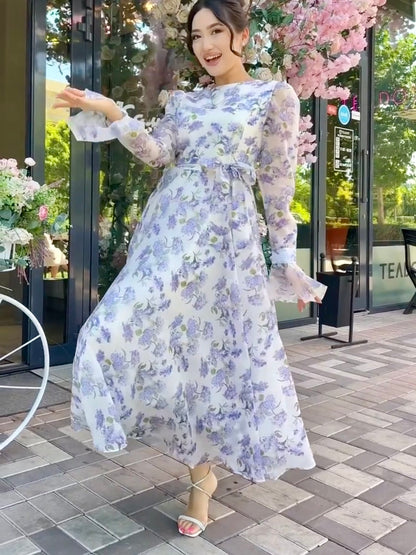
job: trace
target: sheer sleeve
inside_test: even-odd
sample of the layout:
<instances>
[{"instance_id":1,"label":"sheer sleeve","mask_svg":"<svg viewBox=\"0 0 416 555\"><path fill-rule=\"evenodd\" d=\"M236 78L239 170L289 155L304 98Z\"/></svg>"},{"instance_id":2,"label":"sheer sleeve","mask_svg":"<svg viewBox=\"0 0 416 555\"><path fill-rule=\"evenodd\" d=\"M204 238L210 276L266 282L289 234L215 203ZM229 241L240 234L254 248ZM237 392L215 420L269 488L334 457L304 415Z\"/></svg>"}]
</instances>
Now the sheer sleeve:
<instances>
[{"instance_id":1,"label":"sheer sleeve","mask_svg":"<svg viewBox=\"0 0 416 555\"><path fill-rule=\"evenodd\" d=\"M104 114L97 112L83 111L69 118L69 127L78 141L99 142L117 139L140 160L154 167L167 165L175 160L177 135L177 130L175 119L177 96L184 93L176 92L171 92L165 111L165 115L159 121L151 134L146 131L144 122L135 118L131 118L125 111L123 118L110 124L109 125ZM103 96L98 93L86 90L87 95L92 97Z\"/></svg>"},{"instance_id":2,"label":"sheer sleeve","mask_svg":"<svg viewBox=\"0 0 416 555\"><path fill-rule=\"evenodd\" d=\"M299 101L293 89L286 83L279 83L274 90L264 128L262 149L259 157L258 182L263 198L272 256L272 266L269 276L268 288L271 299L278 301L296 302L298 298L306 302L314 301L315 297L322 298L326 292L326 287L305 274L303 270L296 264L296 251L297 225L289 209L294 194L299 122Z\"/></svg>"}]
</instances>

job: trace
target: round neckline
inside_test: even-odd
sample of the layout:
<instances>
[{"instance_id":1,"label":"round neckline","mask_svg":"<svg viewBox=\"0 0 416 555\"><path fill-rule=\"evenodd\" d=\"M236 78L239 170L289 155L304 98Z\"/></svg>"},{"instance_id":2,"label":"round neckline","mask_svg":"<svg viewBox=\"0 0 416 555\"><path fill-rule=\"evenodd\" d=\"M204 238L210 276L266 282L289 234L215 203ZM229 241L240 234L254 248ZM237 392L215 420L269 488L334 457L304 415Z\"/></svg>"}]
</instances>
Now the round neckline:
<instances>
[{"instance_id":1,"label":"round neckline","mask_svg":"<svg viewBox=\"0 0 416 555\"><path fill-rule=\"evenodd\" d=\"M252 83L267 82L257 79L246 79L248 80L237 82L229 83L221 85L217 85L214 83L208 85L208 88L212 90L213 89L219 89L228 87L233 86L241 85L247 83Z\"/></svg>"}]
</instances>

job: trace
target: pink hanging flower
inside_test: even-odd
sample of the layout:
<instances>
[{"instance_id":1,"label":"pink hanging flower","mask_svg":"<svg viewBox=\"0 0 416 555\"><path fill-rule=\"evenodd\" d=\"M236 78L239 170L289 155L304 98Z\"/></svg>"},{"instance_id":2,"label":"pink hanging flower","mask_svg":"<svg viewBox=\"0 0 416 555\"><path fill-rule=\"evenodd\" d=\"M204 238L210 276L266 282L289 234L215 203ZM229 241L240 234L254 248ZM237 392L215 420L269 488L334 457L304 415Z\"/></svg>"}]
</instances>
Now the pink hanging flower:
<instances>
[{"instance_id":1,"label":"pink hanging flower","mask_svg":"<svg viewBox=\"0 0 416 555\"><path fill-rule=\"evenodd\" d=\"M39 209L38 216L40 221L45 221L48 217L48 208L46 205L42 205Z\"/></svg>"}]
</instances>

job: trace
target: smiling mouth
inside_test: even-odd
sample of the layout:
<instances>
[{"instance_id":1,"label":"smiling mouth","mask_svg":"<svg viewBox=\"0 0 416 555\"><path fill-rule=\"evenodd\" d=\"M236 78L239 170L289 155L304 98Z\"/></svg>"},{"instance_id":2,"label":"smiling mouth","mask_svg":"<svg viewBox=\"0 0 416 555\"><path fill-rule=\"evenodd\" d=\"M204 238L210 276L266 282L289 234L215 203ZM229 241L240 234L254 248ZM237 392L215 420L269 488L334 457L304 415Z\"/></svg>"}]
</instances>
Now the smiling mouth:
<instances>
[{"instance_id":1,"label":"smiling mouth","mask_svg":"<svg viewBox=\"0 0 416 555\"><path fill-rule=\"evenodd\" d=\"M222 55L220 54L215 56L210 56L205 58L205 62L208 64L213 64L217 63L220 59Z\"/></svg>"}]
</instances>

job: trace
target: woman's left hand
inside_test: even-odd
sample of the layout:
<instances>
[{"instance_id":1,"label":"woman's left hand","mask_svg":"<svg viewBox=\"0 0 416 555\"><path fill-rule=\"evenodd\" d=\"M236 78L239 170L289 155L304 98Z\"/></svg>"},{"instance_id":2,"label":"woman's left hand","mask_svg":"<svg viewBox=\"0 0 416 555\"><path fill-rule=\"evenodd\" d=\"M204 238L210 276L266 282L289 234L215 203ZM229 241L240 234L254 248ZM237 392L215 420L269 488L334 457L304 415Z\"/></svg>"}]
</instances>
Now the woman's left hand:
<instances>
[{"instance_id":1,"label":"woman's left hand","mask_svg":"<svg viewBox=\"0 0 416 555\"><path fill-rule=\"evenodd\" d=\"M307 303L301 299L298 299L297 304L297 305L299 312L302 312L305 308ZM319 297L315 297L314 302L318 303L316 304L321 304L322 302L322 301Z\"/></svg>"}]
</instances>

